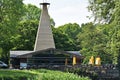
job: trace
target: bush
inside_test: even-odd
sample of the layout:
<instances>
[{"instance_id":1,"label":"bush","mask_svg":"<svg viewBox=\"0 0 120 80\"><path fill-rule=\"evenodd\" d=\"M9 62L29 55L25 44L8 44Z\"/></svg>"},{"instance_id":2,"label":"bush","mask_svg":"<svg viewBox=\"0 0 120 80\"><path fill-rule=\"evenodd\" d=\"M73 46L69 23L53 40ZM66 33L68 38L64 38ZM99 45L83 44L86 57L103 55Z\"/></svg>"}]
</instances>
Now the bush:
<instances>
[{"instance_id":1,"label":"bush","mask_svg":"<svg viewBox=\"0 0 120 80\"><path fill-rule=\"evenodd\" d=\"M0 70L0 80L91 80L89 78L85 77L81 77L72 73L67 73L59 71L55 71L43 69L40 69L36 70Z\"/></svg>"},{"instance_id":2,"label":"bush","mask_svg":"<svg viewBox=\"0 0 120 80\"><path fill-rule=\"evenodd\" d=\"M43 73L42 80L91 80L86 77L81 77L76 74L76 75L72 73L67 73L59 71L54 71L42 69L36 71L39 71L37 72Z\"/></svg>"},{"instance_id":3,"label":"bush","mask_svg":"<svg viewBox=\"0 0 120 80\"><path fill-rule=\"evenodd\" d=\"M92 68L86 67L88 68L83 67L85 68L76 67L71 68L67 69L66 68L66 72L72 73L82 76L86 77L86 76L92 79L93 80L98 80L98 74L96 72L92 71L89 70Z\"/></svg>"},{"instance_id":4,"label":"bush","mask_svg":"<svg viewBox=\"0 0 120 80\"><path fill-rule=\"evenodd\" d=\"M36 80L36 76L37 78L39 74L31 71L23 70L0 70L0 80Z\"/></svg>"}]
</instances>

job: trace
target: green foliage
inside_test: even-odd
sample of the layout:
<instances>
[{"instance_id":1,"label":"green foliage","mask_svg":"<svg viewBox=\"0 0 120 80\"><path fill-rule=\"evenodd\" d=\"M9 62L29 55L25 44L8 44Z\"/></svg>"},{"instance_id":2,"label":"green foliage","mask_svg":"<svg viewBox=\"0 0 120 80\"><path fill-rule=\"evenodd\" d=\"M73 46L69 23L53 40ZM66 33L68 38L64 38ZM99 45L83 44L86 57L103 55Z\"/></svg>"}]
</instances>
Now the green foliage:
<instances>
[{"instance_id":1,"label":"green foliage","mask_svg":"<svg viewBox=\"0 0 120 80\"><path fill-rule=\"evenodd\" d=\"M62 26L58 26L60 27L54 29L56 29L55 33L53 29L53 32L54 36L55 34L54 39L55 37L56 46L57 46L61 45L62 46L57 48L61 49L66 50L74 50L72 51L76 50L80 50L80 47L76 40L77 38L78 33L82 30L81 29L79 25L75 23L71 24L72 23L66 24ZM57 35L60 34L61 36ZM65 36L62 36L63 34ZM66 38L66 39L62 39L65 38ZM68 38L68 41L67 39Z\"/></svg>"},{"instance_id":2,"label":"green foliage","mask_svg":"<svg viewBox=\"0 0 120 80\"><path fill-rule=\"evenodd\" d=\"M11 39L11 44L12 42L14 47L11 49L16 50L33 50L34 45L35 41L36 33L37 31L38 21L32 20L28 20L26 21L22 21L19 23L18 32L16 35L17 36L12 36Z\"/></svg>"},{"instance_id":3,"label":"green foliage","mask_svg":"<svg viewBox=\"0 0 120 80\"><path fill-rule=\"evenodd\" d=\"M91 69L93 69L93 66L87 65L83 65L87 67L75 67L67 69L66 70L67 72L77 74L85 77L86 76L90 78L92 80L99 80L98 75L99 77L98 73L97 73Z\"/></svg>"},{"instance_id":4,"label":"green foliage","mask_svg":"<svg viewBox=\"0 0 120 80\"><path fill-rule=\"evenodd\" d=\"M114 16L115 14L115 18L113 22L114 26L114 34L113 32L114 36L113 38L112 36L112 40L113 40L115 45L114 45L113 49L114 47L115 53L118 53L116 54L118 58L117 59L118 66L119 72L119 76L120 74L120 0L117 0L116 2L115 11Z\"/></svg>"},{"instance_id":5,"label":"green foliage","mask_svg":"<svg viewBox=\"0 0 120 80\"><path fill-rule=\"evenodd\" d=\"M3 51L1 55L3 60L7 62L8 64L9 50L11 49L12 45L10 42L10 37L15 34L16 26L17 26L19 21L20 21L21 17L24 13L23 3L22 0L0 0L0 49L1 47Z\"/></svg>"},{"instance_id":6,"label":"green foliage","mask_svg":"<svg viewBox=\"0 0 120 80\"><path fill-rule=\"evenodd\" d=\"M53 29L53 34L56 48L59 49L68 51L69 50L74 50L75 48L75 44L74 43L66 34L62 33L63 32L56 28Z\"/></svg>"},{"instance_id":7,"label":"green foliage","mask_svg":"<svg viewBox=\"0 0 120 80\"><path fill-rule=\"evenodd\" d=\"M0 60L2 56L1 55L2 55L2 51L3 51L1 47L0 49Z\"/></svg>"},{"instance_id":8,"label":"green foliage","mask_svg":"<svg viewBox=\"0 0 120 80\"><path fill-rule=\"evenodd\" d=\"M8 34L10 37L11 33L15 32L12 30L14 30L17 24L21 17L24 13L22 12L24 12L22 0L16 0L18 1L14 0L10 0L12 1L6 0L1 0L0 3L0 33L1 31L0 35L2 36L3 34L3 37L0 38L1 39L8 37ZM6 37L5 36L6 35Z\"/></svg>"},{"instance_id":9,"label":"green foliage","mask_svg":"<svg viewBox=\"0 0 120 80\"><path fill-rule=\"evenodd\" d=\"M59 26L58 29L62 31L62 33L66 34L67 35L72 39L74 39L72 40L76 39L76 35L81 31L80 28L80 26L76 23L72 23L74 24L68 23L70 24L66 24L62 26Z\"/></svg>"},{"instance_id":10,"label":"green foliage","mask_svg":"<svg viewBox=\"0 0 120 80\"><path fill-rule=\"evenodd\" d=\"M98 22L105 23L105 22L109 23L113 21L114 18L113 13L114 15L115 2L118 0L89 0L89 4L88 9L93 12L92 13L93 15L91 16L94 16L95 21Z\"/></svg>"},{"instance_id":11,"label":"green foliage","mask_svg":"<svg viewBox=\"0 0 120 80\"><path fill-rule=\"evenodd\" d=\"M72 73L68 73L59 71L54 71L42 69L40 69L36 71L39 72L43 74L42 76L42 80L91 80L89 78L85 77L81 77Z\"/></svg>"},{"instance_id":12,"label":"green foliage","mask_svg":"<svg viewBox=\"0 0 120 80\"><path fill-rule=\"evenodd\" d=\"M30 71L23 70L25 71L19 70L0 70L0 79L3 80L36 80L38 77L39 79L40 80L40 75L37 73Z\"/></svg>"},{"instance_id":13,"label":"green foliage","mask_svg":"<svg viewBox=\"0 0 120 80\"><path fill-rule=\"evenodd\" d=\"M24 80L22 79L27 80L91 80L89 78L85 77L81 77L77 75L71 73L67 73L59 71L55 71L42 69L37 69L39 70L0 70L0 79L5 80L9 80L7 79L14 80Z\"/></svg>"},{"instance_id":14,"label":"green foliage","mask_svg":"<svg viewBox=\"0 0 120 80\"><path fill-rule=\"evenodd\" d=\"M12 51L13 50L33 50L34 45L35 41L35 39L37 31L39 20L40 15L41 11L42 10L33 5L29 4L28 5L24 5L24 8L25 12L23 13L26 13L22 16L21 21L19 21L16 31L17 31L15 36L12 36L11 38L11 42L13 45Z\"/></svg>"},{"instance_id":15,"label":"green foliage","mask_svg":"<svg viewBox=\"0 0 120 80\"><path fill-rule=\"evenodd\" d=\"M85 56L84 63L88 63L91 56L95 56L93 57L100 56L102 59L102 63L109 63L111 62L111 58L109 57L110 58L106 58L106 56L110 55L110 54L106 52L106 45L108 38L104 33L101 28L101 25L95 25L92 23L86 23L88 24L83 24L81 27L81 32L79 33L77 41L78 41L81 47L81 50L80 51L83 56Z\"/></svg>"},{"instance_id":16,"label":"green foliage","mask_svg":"<svg viewBox=\"0 0 120 80\"><path fill-rule=\"evenodd\" d=\"M41 14L41 9L35 6L35 5L27 4L29 5L24 5L25 11L24 13L26 14L23 16L22 15L22 20L35 20L36 21L37 20L38 22Z\"/></svg>"},{"instance_id":17,"label":"green foliage","mask_svg":"<svg viewBox=\"0 0 120 80\"><path fill-rule=\"evenodd\" d=\"M119 19L120 15L120 0L89 0L89 4L88 9L93 12L93 15L95 19L95 21L99 22L106 23L106 22L110 24L103 24L105 25L101 24L101 27L102 25L101 29L106 37L105 37L107 41L104 42L106 43L103 42L105 46L104 51L105 53L109 54L109 56L108 54L109 58L110 59L105 58L105 55L104 57L103 55L104 59L109 60L109 59L113 61L111 62L115 64L116 64L118 60L117 59L119 58L117 58L120 52L119 53L120 45L119 47L120 40L119 33L120 35L119 31L120 33L120 17ZM103 47L97 49L99 49L99 50L103 48ZM99 25L97 24L96 24L97 26Z\"/></svg>"},{"instance_id":18,"label":"green foliage","mask_svg":"<svg viewBox=\"0 0 120 80\"><path fill-rule=\"evenodd\" d=\"M109 25L113 27L111 27L111 32L110 30L108 31L112 33L109 33L110 41L109 42L110 44L111 54L113 54L113 59L114 59L113 63L117 64L117 58L120 53L119 51L120 47L120 34L119 36L120 32L120 17L119 19L120 15L119 13L120 13L119 7L120 9L120 1L118 1L120 0L116 1L115 6L114 17L115 15L113 22Z\"/></svg>"}]
</instances>

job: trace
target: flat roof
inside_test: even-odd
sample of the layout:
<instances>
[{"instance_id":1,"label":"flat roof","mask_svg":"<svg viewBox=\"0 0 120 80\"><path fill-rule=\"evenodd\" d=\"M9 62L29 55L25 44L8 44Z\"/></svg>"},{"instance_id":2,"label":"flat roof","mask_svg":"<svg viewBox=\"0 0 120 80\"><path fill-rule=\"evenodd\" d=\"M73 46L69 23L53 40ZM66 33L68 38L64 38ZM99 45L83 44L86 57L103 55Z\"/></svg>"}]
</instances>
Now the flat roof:
<instances>
[{"instance_id":1,"label":"flat roof","mask_svg":"<svg viewBox=\"0 0 120 80\"><path fill-rule=\"evenodd\" d=\"M22 55L28 54L33 52L35 51L10 51L10 57L16 57Z\"/></svg>"},{"instance_id":2,"label":"flat roof","mask_svg":"<svg viewBox=\"0 0 120 80\"><path fill-rule=\"evenodd\" d=\"M82 56L80 53L80 51L65 51L58 49L53 48L49 48L47 49L35 51L10 51L10 56L11 58L20 57L26 58L31 55L36 54L38 54L45 51L50 50L55 50L59 52L61 52L61 54L66 54L74 56L73 55L80 57L78 56Z\"/></svg>"}]
</instances>

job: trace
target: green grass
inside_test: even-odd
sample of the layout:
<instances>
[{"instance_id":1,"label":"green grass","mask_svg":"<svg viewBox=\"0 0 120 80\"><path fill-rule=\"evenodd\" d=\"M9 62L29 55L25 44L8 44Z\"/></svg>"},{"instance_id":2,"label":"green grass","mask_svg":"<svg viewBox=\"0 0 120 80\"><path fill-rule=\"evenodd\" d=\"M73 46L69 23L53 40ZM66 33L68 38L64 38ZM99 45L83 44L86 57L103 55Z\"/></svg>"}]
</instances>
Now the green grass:
<instances>
[{"instance_id":1,"label":"green grass","mask_svg":"<svg viewBox=\"0 0 120 80\"><path fill-rule=\"evenodd\" d=\"M38 69L36 70L0 70L0 80L91 80L89 78L85 77L81 77L77 75L71 73L67 73L59 71L55 71L43 69Z\"/></svg>"},{"instance_id":2,"label":"green grass","mask_svg":"<svg viewBox=\"0 0 120 80\"><path fill-rule=\"evenodd\" d=\"M0 80L36 80L34 79L39 78L37 77L41 75L32 71L26 70L0 70Z\"/></svg>"}]
</instances>

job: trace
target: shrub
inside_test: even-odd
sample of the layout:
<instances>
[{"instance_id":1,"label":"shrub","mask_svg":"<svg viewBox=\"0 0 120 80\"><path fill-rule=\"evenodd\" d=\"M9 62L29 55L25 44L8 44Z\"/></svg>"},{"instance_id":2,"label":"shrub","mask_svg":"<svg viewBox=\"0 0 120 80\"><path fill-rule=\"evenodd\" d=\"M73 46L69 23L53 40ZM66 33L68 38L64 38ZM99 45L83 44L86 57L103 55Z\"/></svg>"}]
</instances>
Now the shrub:
<instances>
[{"instance_id":1,"label":"shrub","mask_svg":"<svg viewBox=\"0 0 120 80\"><path fill-rule=\"evenodd\" d=\"M67 73L59 71L55 71L43 69L40 69L36 70L0 70L0 80L91 80L89 78L85 77L81 77L72 73Z\"/></svg>"},{"instance_id":2,"label":"shrub","mask_svg":"<svg viewBox=\"0 0 120 80\"><path fill-rule=\"evenodd\" d=\"M42 78L42 80L91 80L86 77L81 77L76 74L71 73L67 73L59 71L55 71L42 69L38 69L40 70L37 70L37 72L43 73Z\"/></svg>"},{"instance_id":3,"label":"shrub","mask_svg":"<svg viewBox=\"0 0 120 80\"><path fill-rule=\"evenodd\" d=\"M38 78L38 73L33 72L35 73L31 72L33 71L21 70L0 70L0 80L35 80L36 78L37 76Z\"/></svg>"}]
</instances>

